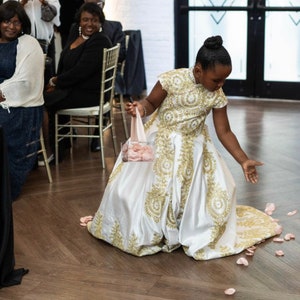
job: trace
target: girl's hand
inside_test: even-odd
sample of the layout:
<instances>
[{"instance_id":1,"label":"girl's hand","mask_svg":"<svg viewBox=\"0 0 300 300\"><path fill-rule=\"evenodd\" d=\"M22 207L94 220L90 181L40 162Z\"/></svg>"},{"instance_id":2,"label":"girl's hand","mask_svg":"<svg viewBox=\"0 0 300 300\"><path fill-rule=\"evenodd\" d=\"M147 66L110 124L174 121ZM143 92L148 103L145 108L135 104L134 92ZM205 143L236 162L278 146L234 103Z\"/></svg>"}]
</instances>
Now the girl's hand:
<instances>
[{"instance_id":1,"label":"girl's hand","mask_svg":"<svg viewBox=\"0 0 300 300\"><path fill-rule=\"evenodd\" d=\"M262 166L263 164L264 163L253 160L247 159L249 160L247 160L241 164L247 182L250 182L254 184L258 182L258 175L256 169L257 166Z\"/></svg>"},{"instance_id":2,"label":"girl's hand","mask_svg":"<svg viewBox=\"0 0 300 300\"><path fill-rule=\"evenodd\" d=\"M125 109L128 114L134 117L136 117L136 107L137 107L139 112L141 116L143 116L144 110L143 111L143 107L138 101L135 101L131 102L127 102L125 105Z\"/></svg>"}]
</instances>

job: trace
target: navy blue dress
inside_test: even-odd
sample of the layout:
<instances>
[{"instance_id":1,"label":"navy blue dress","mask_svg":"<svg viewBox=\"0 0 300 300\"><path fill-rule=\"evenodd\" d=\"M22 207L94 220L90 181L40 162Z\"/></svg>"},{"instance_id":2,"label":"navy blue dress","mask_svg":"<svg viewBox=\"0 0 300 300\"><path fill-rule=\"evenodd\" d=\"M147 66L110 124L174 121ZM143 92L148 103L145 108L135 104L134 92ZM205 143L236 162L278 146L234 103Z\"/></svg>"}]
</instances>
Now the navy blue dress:
<instances>
[{"instance_id":1,"label":"navy blue dress","mask_svg":"<svg viewBox=\"0 0 300 300\"><path fill-rule=\"evenodd\" d=\"M29 154L34 153L38 150L39 131L41 126L43 114L43 107L9 107L9 109L4 109L0 104L0 126L2 126L5 138L7 142L7 148L9 164L9 169L11 188L11 196L14 201L19 195L24 184L28 174L32 169L36 161L36 155L29 156ZM18 39L8 43L0 43L0 83L12 77L15 71Z\"/></svg>"},{"instance_id":2,"label":"navy blue dress","mask_svg":"<svg viewBox=\"0 0 300 300\"><path fill-rule=\"evenodd\" d=\"M6 287L18 284L20 284L22 280L22 276L26 274L29 271L23 268L15 269L14 244L13 219L12 208L12 202L10 180L10 170L7 147L3 129L1 124L4 120L3 116L9 114L0 105L0 186L0 264L0 288ZM17 44L18 40L8 43L0 43L0 83L9 78L14 74L16 63Z\"/></svg>"}]
</instances>

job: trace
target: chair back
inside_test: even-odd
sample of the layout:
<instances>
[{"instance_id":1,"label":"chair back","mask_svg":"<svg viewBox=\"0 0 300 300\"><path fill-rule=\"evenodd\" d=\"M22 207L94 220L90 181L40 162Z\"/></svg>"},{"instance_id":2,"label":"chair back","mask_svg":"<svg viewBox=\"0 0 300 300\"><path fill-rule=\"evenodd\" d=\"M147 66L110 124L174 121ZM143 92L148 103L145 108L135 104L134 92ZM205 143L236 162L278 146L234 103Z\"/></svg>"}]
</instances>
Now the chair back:
<instances>
[{"instance_id":1,"label":"chair back","mask_svg":"<svg viewBox=\"0 0 300 300\"><path fill-rule=\"evenodd\" d=\"M120 47L119 42L116 46L109 48L103 48L103 57L102 72L100 92L100 111L99 115L102 116L105 111L103 111L103 106L107 103L111 105L114 97L115 81L118 63L118 59Z\"/></svg>"}]
</instances>

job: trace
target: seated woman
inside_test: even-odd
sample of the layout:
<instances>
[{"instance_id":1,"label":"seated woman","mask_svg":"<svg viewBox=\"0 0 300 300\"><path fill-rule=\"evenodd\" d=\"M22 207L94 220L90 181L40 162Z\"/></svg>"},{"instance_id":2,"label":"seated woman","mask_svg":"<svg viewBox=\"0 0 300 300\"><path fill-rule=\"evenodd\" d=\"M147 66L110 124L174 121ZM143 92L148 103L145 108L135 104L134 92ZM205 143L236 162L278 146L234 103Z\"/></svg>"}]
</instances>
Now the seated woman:
<instances>
[{"instance_id":1,"label":"seated woman","mask_svg":"<svg viewBox=\"0 0 300 300\"><path fill-rule=\"evenodd\" d=\"M3 128L6 141L8 145L8 153L11 187L12 199L15 200L19 194L29 172L33 167L36 161L36 155L26 157L30 154L36 152L39 145L31 142L39 140L40 129L42 123L43 111L44 63L44 56L41 48L37 40L30 35L31 27L31 23L23 7L20 3L13 1L8 1L0 6L0 124Z\"/></svg>"},{"instance_id":2,"label":"seated woman","mask_svg":"<svg viewBox=\"0 0 300 300\"><path fill-rule=\"evenodd\" d=\"M44 133L49 160L53 159L52 151L54 143L54 116L56 111L61 109L68 108L85 107L94 106L99 104L101 75L103 53L103 49L112 47L112 43L106 35L101 32L105 18L101 8L94 3L86 3L81 6L76 17L76 21L79 26L79 32L77 36L68 41L61 54L58 66L57 76L51 78L44 94L45 100L45 104L48 114L44 119Z\"/></svg>"}]
</instances>

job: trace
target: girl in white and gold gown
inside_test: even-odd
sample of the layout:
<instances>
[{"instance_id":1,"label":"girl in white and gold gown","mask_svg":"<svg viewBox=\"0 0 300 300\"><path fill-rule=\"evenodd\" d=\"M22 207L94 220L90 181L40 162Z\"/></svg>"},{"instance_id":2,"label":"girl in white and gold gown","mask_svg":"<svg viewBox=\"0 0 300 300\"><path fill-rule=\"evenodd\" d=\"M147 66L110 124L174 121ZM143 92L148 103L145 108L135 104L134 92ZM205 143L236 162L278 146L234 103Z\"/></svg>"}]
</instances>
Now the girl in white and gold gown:
<instances>
[{"instance_id":1,"label":"girl in white and gold gown","mask_svg":"<svg viewBox=\"0 0 300 300\"><path fill-rule=\"evenodd\" d=\"M160 251L169 252L182 246L186 254L198 260L204 260L236 254L257 243L276 234L276 223L264 213L248 206L237 206L234 181L226 165L213 144L205 124L206 117L212 109L217 135L224 146L242 167L246 180L253 183L257 182L256 167L263 163L248 159L230 128L226 112L227 100L221 88L231 71L231 58L222 44L222 37L209 37L199 51L194 68L178 69L162 74L149 96L142 100L126 106L127 112L134 117L136 106L142 116L153 114L145 126L147 140L155 146L155 160L151 162L123 162L120 154L111 174L99 208L92 221L87 222L88 231L95 237L103 240L124 251L137 256L151 255Z\"/></svg>"}]
</instances>

